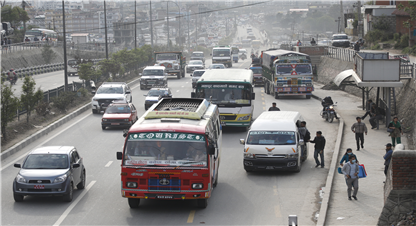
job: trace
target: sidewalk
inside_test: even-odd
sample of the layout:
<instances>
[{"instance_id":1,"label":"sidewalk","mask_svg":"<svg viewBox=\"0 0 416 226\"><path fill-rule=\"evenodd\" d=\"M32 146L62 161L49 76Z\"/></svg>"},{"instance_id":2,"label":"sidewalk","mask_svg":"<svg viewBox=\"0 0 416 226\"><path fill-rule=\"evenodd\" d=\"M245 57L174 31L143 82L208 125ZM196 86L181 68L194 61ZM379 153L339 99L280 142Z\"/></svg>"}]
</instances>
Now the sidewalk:
<instances>
[{"instance_id":1,"label":"sidewalk","mask_svg":"<svg viewBox=\"0 0 416 226\"><path fill-rule=\"evenodd\" d=\"M349 201L347 195L347 188L343 175L336 173L332 186L332 191L326 191L326 195L331 195L326 218L325 225L376 225L384 204L383 200L384 196L384 189L383 191L385 177L384 172L384 161L383 156L385 153L385 144L391 143L391 139L386 131L385 125L380 125L380 130L374 129L372 131L368 116L363 122L367 125L369 135L365 136L364 149L360 149L360 151L356 151L356 146L355 137L351 130L352 124L356 122L356 117L365 115L361 107L362 100L360 98L339 90L321 90L322 84L315 83L315 90L313 94L318 97L323 98L327 96L331 96L333 101L337 103L335 108L338 115L342 117L345 123L339 156L337 166L339 166L339 162L347 148L352 148L360 163L365 165L367 173L367 178L359 179L359 190L357 196L358 200ZM406 147L407 143L406 138L402 136L402 142Z\"/></svg>"}]
</instances>

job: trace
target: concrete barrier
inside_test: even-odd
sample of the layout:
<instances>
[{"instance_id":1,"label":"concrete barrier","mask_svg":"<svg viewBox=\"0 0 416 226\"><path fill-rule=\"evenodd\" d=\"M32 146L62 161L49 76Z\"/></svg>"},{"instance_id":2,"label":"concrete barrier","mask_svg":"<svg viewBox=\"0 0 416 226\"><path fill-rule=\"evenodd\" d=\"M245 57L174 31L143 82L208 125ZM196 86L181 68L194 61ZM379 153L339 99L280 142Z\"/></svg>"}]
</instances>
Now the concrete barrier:
<instances>
[{"instance_id":1,"label":"concrete barrier","mask_svg":"<svg viewBox=\"0 0 416 226\"><path fill-rule=\"evenodd\" d=\"M1 153L0 158L2 161L13 154L21 150L28 145L41 137L42 137L46 135L63 124L69 121L84 112L92 108L90 103L87 104L79 108L73 112L54 122L41 130L30 136ZM128 83L130 85L136 84L140 81L140 77Z\"/></svg>"}]
</instances>

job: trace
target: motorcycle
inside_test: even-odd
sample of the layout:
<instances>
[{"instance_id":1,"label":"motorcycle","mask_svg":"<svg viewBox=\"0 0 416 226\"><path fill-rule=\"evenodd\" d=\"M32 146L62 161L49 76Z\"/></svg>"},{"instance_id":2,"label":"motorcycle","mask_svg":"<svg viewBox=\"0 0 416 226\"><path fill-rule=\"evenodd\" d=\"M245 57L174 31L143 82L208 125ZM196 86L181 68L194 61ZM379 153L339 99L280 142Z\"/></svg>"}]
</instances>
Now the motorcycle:
<instances>
[{"instance_id":1,"label":"motorcycle","mask_svg":"<svg viewBox=\"0 0 416 226\"><path fill-rule=\"evenodd\" d=\"M245 54L241 54L243 55L240 55L240 59L243 60L247 59L247 56Z\"/></svg>"},{"instance_id":2,"label":"motorcycle","mask_svg":"<svg viewBox=\"0 0 416 226\"><path fill-rule=\"evenodd\" d=\"M334 106L335 106L337 105L334 104L330 105L326 107L325 106L325 110L321 111L321 114L322 118L323 118L330 123L332 123L335 117L335 113Z\"/></svg>"},{"instance_id":3,"label":"motorcycle","mask_svg":"<svg viewBox=\"0 0 416 226\"><path fill-rule=\"evenodd\" d=\"M15 85L16 83L16 79L12 77L9 77L9 81L11 85Z\"/></svg>"}]
</instances>

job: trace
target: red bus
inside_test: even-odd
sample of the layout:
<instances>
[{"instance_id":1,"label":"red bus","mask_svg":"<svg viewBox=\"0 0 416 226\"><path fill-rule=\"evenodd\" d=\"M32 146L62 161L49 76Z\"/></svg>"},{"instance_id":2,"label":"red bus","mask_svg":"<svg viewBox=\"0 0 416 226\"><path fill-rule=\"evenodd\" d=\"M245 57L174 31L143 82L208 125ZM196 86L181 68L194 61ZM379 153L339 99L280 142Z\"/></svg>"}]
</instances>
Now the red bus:
<instances>
[{"instance_id":1,"label":"red bus","mask_svg":"<svg viewBox=\"0 0 416 226\"><path fill-rule=\"evenodd\" d=\"M138 208L141 199L168 199L175 200L196 199L198 207L205 208L211 195L213 189L217 184L221 152L222 134L218 107L204 99L177 98L161 99L157 104L155 104L124 134L125 140L123 152L117 152L117 159L122 160L121 169L121 189L122 197L128 198L128 203L131 208Z\"/></svg>"}]
</instances>

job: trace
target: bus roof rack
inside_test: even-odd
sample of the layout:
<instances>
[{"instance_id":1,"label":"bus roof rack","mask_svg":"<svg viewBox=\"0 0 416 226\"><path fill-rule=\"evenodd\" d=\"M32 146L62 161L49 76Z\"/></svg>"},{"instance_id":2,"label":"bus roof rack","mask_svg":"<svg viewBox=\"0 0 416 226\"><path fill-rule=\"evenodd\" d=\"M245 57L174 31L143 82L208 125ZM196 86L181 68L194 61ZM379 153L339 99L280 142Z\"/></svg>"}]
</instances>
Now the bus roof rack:
<instances>
[{"instance_id":1,"label":"bus roof rack","mask_svg":"<svg viewBox=\"0 0 416 226\"><path fill-rule=\"evenodd\" d=\"M207 100L203 99L189 98L171 98L165 99L160 100L157 104L153 105L151 110L145 113L144 117L145 119L178 118L191 119L198 120L202 118L206 112L210 104Z\"/></svg>"}]
</instances>

